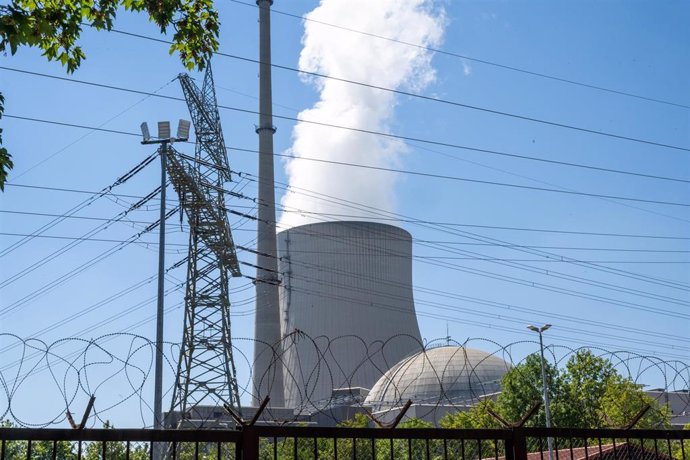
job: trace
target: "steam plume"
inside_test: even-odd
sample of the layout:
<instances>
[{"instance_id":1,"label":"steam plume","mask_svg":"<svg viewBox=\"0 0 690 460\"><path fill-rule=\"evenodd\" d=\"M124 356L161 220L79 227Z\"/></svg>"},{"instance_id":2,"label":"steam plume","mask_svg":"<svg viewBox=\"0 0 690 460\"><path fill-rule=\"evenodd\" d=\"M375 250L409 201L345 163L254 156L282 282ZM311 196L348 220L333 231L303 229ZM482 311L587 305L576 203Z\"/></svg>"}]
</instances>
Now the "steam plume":
<instances>
[{"instance_id":1,"label":"steam plume","mask_svg":"<svg viewBox=\"0 0 690 460\"><path fill-rule=\"evenodd\" d=\"M299 64L300 69L389 88L400 88L419 91L434 80L435 72L431 65L431 53L426 50L323 25L317 22L305 21L305 30ZM441 40L444 20L442 11L434 10L429 0L321 0L320 5L308 14L308 18L410 43L435 47ZM336 197L390 211L395 209L394 189L397 179L395 174L302 160L295 159L285 162L289 183L296 192L309 191ZM300 119L390 133L390 124L393 120L396 98L392 93L329 79L305 79L319 90L319 99L313 107L300 113ZM293 156L388 167L397 166L406 150L404 142L366 134L298 122L293 131L293 144L288 153ZM281 201L287 212L281 214L281 228L322 220L349 219L338 214L374 220L371 214L288 191ZM316 214L332 214L323 217Z\"/></svg>"}]
</instances>

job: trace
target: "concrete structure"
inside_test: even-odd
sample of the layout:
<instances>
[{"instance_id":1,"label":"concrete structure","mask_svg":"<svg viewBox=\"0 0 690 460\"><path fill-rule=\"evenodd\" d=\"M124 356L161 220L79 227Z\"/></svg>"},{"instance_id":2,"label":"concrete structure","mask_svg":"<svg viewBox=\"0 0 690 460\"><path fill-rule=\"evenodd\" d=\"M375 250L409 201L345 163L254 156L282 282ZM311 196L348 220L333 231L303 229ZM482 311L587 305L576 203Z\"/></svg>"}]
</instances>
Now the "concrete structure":
<instances>
[{"instance_id":1,"label":"concrete structure","mask_svg":"<svg viewBox=\"0 0 690 460\"><path fill-rule=\"evenodd\" d=\"M278 234L279 270L281 275L280 298L282 324L286 405L298 409L329 398L334 388L371 387L388 368L409 354L421 349L421 339L413 302L412 283L412 241L409 233L394 226L369 222L348 221L310 224L289 229Z\"/></svg>"},{"instance_id":2,"label":"concrete structure","mask_svg":"<svg viewBox=\"0 0 690 460\"><path fill-rule=\"evenodd\" d=\"M258 406L266 395L271 397L271 406L284 407L283 394L282 366L272 366L275 360L274 346L279 345L280 339L280 322L279 317L276 236L276 227L273 136L275 131L272 119L270 12L272 0L260 0L256 2L259 10L260 40L259 93L259 124L256 130L259 137L258 192L257 231L257 257L255 335L253 381L253 405Z\"/></svg>"},{"instance_id":3,"label":"concrete structure","mask_svg":"<svg viewBox=\"0 0 690 460\"><path fill-rule=\"evenodd\" d=\"M664 389L653 389L645 391L647 395L662 405L666 405L670 409L671 415L671 424L673 428L681 429L690 423L690 390L665 391Z\"/></svg>"},{"instance_id":4,"label":"concrete structure","mask_svg":"<svg viewBox=\"0 0 690 460\"><path fill-rule=\"evenodd\" d=\"M479 350L456 346L444 346L426 350L403 359L383 375L372 388L365 401L365 405L371 407L375 415L383 421L389 421L395 418L403 405L410 399L413 403L405 418L417 417L435 423L448 412L468 409L482 398L494 395L500 390L501 379L511 367L507 362L498 357Z\"/></svg>"}]
</instances>

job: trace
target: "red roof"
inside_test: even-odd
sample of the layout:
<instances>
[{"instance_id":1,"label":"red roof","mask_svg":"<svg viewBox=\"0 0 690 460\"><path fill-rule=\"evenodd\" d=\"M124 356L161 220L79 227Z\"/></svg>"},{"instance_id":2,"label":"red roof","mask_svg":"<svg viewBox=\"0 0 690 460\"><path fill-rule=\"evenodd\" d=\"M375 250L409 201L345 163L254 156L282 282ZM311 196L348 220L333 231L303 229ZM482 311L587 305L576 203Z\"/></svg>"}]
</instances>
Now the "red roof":
<instances>
[{"instance_id":1,"label":"red roof","mask_svg":"<svg viewBox=\"0 0 690 460\"><path fill-rule=\"evenodd\" d=\"M627 460L631 459L638 460L673 460L668 453L664 453L662 445L659 448L658 454L653 448L646 447L636 444L621 443L615 445L615 450L613 444L599 445L561 449L554 451L554 460ZM527 454L527 460L549 460L549 454L548 450L545 446L543 451L531 452ZM504 456L497 460L505 460Z\"/></svg>"}]
</instances>

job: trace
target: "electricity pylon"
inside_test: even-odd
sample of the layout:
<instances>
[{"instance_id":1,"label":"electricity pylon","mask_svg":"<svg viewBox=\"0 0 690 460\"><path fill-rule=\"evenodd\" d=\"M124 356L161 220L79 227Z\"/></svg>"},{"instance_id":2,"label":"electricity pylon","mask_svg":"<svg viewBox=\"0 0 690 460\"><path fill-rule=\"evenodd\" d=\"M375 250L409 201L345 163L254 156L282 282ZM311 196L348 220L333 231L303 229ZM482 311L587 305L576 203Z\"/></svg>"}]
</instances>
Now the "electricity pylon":
<instances>
[{"instance_id":1,"label":"electricity pylon","mask_svg":"<svg viewBox=\"0 0 690 460\"><path fill-rule=\"evenodd\" d=\"M187 74L181 74L179 78L191 116L196 136L195 157L191 158L173 150L169 158L167 171L189 221L190 231L186 287L183 336L169 416L168 424L195 426L212 426L221 415L216 411L200 410L200 406L221 407L226 404L239 411L240 403L232 348L230 322L230 304L228 292L229 277L237 277L241 275L226 213L224 183L231 178L218 110L212 72L209 64L200 89ZM169 419L174 414L177 420Z\"/></svg>"}]
</instances>

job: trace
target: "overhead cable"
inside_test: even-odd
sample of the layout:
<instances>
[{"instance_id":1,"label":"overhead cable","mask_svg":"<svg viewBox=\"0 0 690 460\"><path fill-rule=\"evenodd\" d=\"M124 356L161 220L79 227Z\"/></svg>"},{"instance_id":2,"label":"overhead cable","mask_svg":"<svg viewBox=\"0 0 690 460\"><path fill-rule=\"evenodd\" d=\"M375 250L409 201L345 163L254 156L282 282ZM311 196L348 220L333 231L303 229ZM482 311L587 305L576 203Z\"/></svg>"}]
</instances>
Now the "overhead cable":
<instances>
[{"instance_id":1,"label":"overhead cable","mask_svg":"<svg viewBox=\"0 0 690 460\"><path fill-rule=\"evenodd\" d=\"M428 51L439 54L474 62L529 75L600 91L676 107L690 109L690 105L683 104L636 94L629 92L605 87L547 74L496 62L469 56L441 49L410 42L381 35L323 21L302 15L295 14L279 10L272 7L271 11L276 14L326 26L362 35L408 46ZM231 2L255 8L259 8L256 4L237 0L230 0Z\"/></svg>"},{"instance_id":2,"label":"overhead cable","mask_svg":"<svg viewBox=\"0 0 690 460\"><path fill-rule=\"evenodd\" d=\"M299 122L337 129L346 130L395 139L463 150L473 151L486 154L559 165L641 177L686 183L690 183L688 179L678 178L606 168L589 165L553 160L512 153L433 140L357 128L274 114L274 118L295 122ZM150 93L142 91L69 78L5 67L0 66L1 69L24 73L81 84L137 94L148 94L154 97L184 102L183 98ZM6 117L73 127L126 135L140 137L140 134L136 133L51 121L5 114ZM258 111L227 106L219 105L222 109L255 115L259 115ZM231 148L235 150L245 150L237 148Z\"/></svg>"},{"instance_id":3,"label":"overhead cable","mask_svg":"<svg viewBox=\"0 0 690 460\"><path fill-rule=\"evenodd\" d=\"M629 136L567 124L509 112L449 100L386 87L373 84L300 69L288 66L271 63L271 67L314 77L327 79L377 90L388 92L394 94L443 104L482 112L560 128L622 140L674 150L690 152L690 148ZM143 35L114 29L110 29L112 32L171 45L172 42ZM251 63L261 64L260 60L221 52L216 52L217 55Z\"/></svg>"},{"instance_id":4,"label":"overhead cable","mask_svg":"<svg viewBox=\"0 0 690 460\"><path fill-rule=\"evenodd\" d=\"M548 188L516 184L459 177L405 170L393 168L387 168L370 165L366 165L305 157L296 157L291 155L279 154L275 154L275 156L282 156L297 159L301 159L339 165L368 169L385 171L404 174L428 177L487 185L523 189L542 192L585 196L603 198L617 200L638 202L680 207L690 207L690 203L675 202L609 195ZM52 121L19 117L26 120L46 123L52 123ZM81 125L71 125L74 127L84 129L94 129ZM17 118L11 115L4 115L9 118ZM106 130L108 133L113 131ZM132 132L127 134L134 135ZM232 150L232 147L227 147Z\"/></svg>"}]
</instances>

